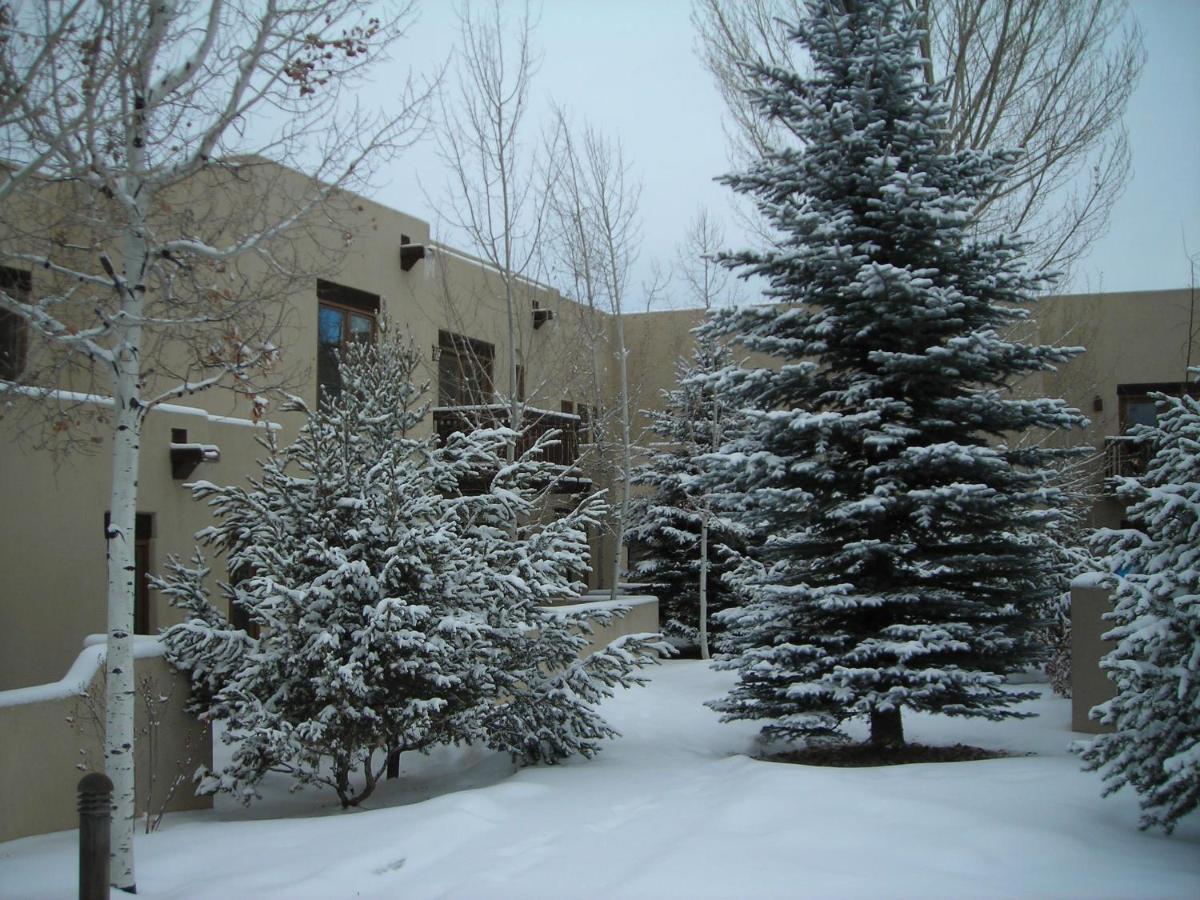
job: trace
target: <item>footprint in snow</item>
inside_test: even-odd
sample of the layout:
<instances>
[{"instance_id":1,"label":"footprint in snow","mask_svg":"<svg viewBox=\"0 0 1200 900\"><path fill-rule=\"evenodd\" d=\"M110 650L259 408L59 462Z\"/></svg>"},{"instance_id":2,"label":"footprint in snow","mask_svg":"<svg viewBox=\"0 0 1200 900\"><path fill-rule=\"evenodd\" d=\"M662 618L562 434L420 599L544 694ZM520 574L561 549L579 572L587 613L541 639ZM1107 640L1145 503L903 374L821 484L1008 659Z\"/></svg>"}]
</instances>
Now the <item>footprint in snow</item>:
<instances>
[{"instance_id":1,"label":"footprint in snow","mask_svg":"<svg viewBox=\"0 0 1200 900\"><path fill-rule=\"evenodd\" d=\"M399 859L373 870L373 873L377 875L383 875L398 870L404 866L407 858L401 858Z\"/></svg>"}]
</instances>

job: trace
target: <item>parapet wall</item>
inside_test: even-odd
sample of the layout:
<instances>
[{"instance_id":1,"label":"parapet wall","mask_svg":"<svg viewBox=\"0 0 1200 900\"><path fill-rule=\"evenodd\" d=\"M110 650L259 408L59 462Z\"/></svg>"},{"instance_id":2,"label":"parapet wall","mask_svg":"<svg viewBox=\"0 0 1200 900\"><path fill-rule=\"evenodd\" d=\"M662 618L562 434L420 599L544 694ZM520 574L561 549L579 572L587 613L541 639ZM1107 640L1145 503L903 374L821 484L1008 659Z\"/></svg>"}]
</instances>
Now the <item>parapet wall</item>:
<instances>
[{"instance_id":1,"label":"parapet wall","mask_svg":"<svg viewBox=\"0 0 1200 900\"><path fill-rule=\"evenodd\" d=\"M76 784L86 771L103 771L104 665L104 636L92 636L66 675L58 682L0 692L0 842L78 827ZM162 643L146 636L135 639L137 809L140 817L166 811L212 808L212 797L194 795L192 775L201 766L211 768L214 759L211 731L184 710L189 688L187 679L165 663ZM658 632L658 600L651 596L624 596L616 602L600 600L556 607L552 611L625 610L606 625L595 625L588 646L580 652L583 657L625 635Z\"/></svg>"},{"instance_id":2,"label":"parapet wall","mask_svg":"<svg viewBox=\"0 0 1200 900\"><path fill-rule=\"evenodd\" d=\"M104 637L92 636L64 678L54 683L0 692L0 841L78 827L76 784L86 771L104 771L102 739L104 727ZM212 796L195 797L191 776L199 766L212 766L212 733L183 709L188 695L188 681L163 660L163 645L153 638L140 637L135 642L136 713L135 734L137 809L143 820L148 810L152 819L163 809L170 811L212 807Z\"/></svg>"},{"instance_id":3,"label":"parapet wall","mask_svg":"<svg viewBox=\"0 0 1200 900\"><path fill-rule=\"evenodd\" d=\"M1104 584L1104 577L1099 575L1086 575L1075 579L1071 586L1071 668L1072 690L1072 730L1095 734L1111 730L1088 717L1091 708L1110 699L1115 695L1115 688L1104 670L1100 668L1100 660L1113 646L1102 637L1112 626L1103 616L1112 610L1110 591Z\"/></svg>"},{"instance_id":4,"label":"parapet wall","mask_svg":"<svg viewBox=\"0 0 1200 900\"><path fill-rule=\"evenodd\" d=\"M618 614L606 625L593 624L589 644L579 652L581 658L606 647L617 638L633 634L659 633L659 611L657 598L649 595L620 595L617 601L591 599L568 605L550 607L546 611L554 613L598 611L603 610L624 611L624 615Z\"/></svg>"}]
</instances>

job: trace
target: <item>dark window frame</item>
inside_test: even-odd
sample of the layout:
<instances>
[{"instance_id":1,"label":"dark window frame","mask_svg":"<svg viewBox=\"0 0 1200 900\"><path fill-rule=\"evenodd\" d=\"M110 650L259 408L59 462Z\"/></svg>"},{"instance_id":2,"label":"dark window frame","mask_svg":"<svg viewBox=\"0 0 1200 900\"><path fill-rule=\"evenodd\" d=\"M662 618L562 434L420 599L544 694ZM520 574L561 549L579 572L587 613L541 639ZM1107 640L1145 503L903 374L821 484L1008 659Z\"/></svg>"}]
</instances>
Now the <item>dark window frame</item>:
<instances>
[{"instance_id":1,"label":"dark window frame","mask_svg":"<svg viewBox=\"0 0 1200 900\"><path fill-rule=\"evenodd\" d=\"M438 361L438 406L444 408L489 405L493 402L494 382L495 348L493 344L439 328L438 343L440 354ZM457 375L451 380L448 367L456 363Z\"/></svg>"},{"instance_id":2,"label":"dark window frame","mask_svg":"<svg viewBox=\"0 0 1200 900\"><path fill-rule=\"evenodd\" d=\"M563 413L576 415L579 419L578 434L578 442L580 446L592 443L591 414L591 406L587 404L563 399L559 407Z\"/></svg>"},{"instance_id":3,"label":"dark window frame","mask_svg":"<svg viewBox=\"0 0 1200 900\"><path fill-rule=\"evenodd\" d=\"M29 341L29 330L27 321L15 312L0 309L0 380L13 382L19 379L27 364ZM0 266L0 288L22 302L27 302L32 293L32 276L29 271Z\"/></svg>"},{"instance_id":4,"label":"dark window frame","mask_svg":"<svg viewBox=\"0 0 1200 900\"><path fill-rule=\"evenodd\" d=\"M134 626L134 634L145 635L154 634L151 630L151 602L148 576L151 572L152 546L154 532L155 518L153 513L137 512L135 516L135 534L134 547L135 569ZM107 533L110 520L110 512L106 511L104 515L104 536L107 543Z\"/></svg>"},{"instance_id":5,"label":"dark window frame","mask_svg":"<svg viewBox=\"0 0 1200 900\"><path fill-rule=\"evenodd\" d=\"M254 621L249 613L243 605L237 602L235 589L237 585L251 577L251 569L249 565L244 564L229 572L229 584L231 589L229 600L229 621L232 628L243 630L250 638L257 639L261 636L261 628L258 622Z\"/></svg>"},{"instance_id":6,"label":"dark window frame","mask_svg":"<svg viewBox=\"0 0 1200 900\"><path fill-rule=\"evenodd\" d=\"M325 355L320 331L321 311L328 310L338 313L342 317L340 333L342 337L336 350L343 351L354 333L351 327L352 316L361 316L370 319L370 334L368 340L376 342L378 334L378 319L382 301L378 295L318 278L316 291L318 300L317 389L318 402L325 396L337 396L341 387L333 361Z\"/></svg>"},{"instance_id":7,"label":"dark window frame","mask_svg":"<svg viewBox=\"0 0 1200 900\"><path fill-rule=\"evenodd\" d=\"M1200 399L1200 383L1192 382L1157 382L1153 383L1137 383L1121 384L1117 385L1118 405L1118 430L1121 435L1127 434L1132 424L1129 420L1129 412L1131 407L1153 401L1151 394L1160 393L1175 397L1187 395ZM1155 412L1157 419L1157 406Z\"/></svg>"}]
</instances>

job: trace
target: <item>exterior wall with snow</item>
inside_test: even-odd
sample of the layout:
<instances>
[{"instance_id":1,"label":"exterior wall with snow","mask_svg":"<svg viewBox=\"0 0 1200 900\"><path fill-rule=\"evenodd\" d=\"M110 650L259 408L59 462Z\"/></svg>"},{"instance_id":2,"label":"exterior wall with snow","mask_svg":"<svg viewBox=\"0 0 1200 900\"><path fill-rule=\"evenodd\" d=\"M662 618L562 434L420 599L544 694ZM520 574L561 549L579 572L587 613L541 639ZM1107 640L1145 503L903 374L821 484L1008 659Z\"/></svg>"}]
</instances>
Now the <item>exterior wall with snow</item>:
<instances>
[{"instance_id":1,"label":"exterior wall with snow","mask_svg":"<svg viewBox=\"0 0 1200 900\"><path fill-rule=\"evenodd\" d=\"M71 664L85 635L106 631L106 584L104 520L109 498L109 439L101 428L92 453L59 459L16 441L20 421L0 420L0 572L0 690L48 682L58 677ZM149 570L162 573L168 553L189 557L195 545L194 533L211 523L207 507L193 500L186 484L194 480L242 481L263 449L257 442L267 430L247 420L235 422L181 410L177 412L154 410L144 423L138 511L152 515ZM220 449L220 461L202 462L186 480L173 479L170 453L172 429L186 429L189 442L212 444ZM176 612L152 591L149 595L149 624L151 632L179 620ZM105 407L85 402L77 407L78 416L104 414Z\"/></svg>"},{"instance_id":2,"label":"exterior wall with snow","mask_svg":"<svg viewBox=\"0 0 1200 900\"><path fill-rule=\"evenodd\" d=\"M0 401L0 579L0 691L54 679L70 663L84 635L105 630L105 552L102 527L108 504L111 465L104 403L67 403L60 434L50 434L50 446L61 449L65 439L81 440L92 453L51 454L17 438L58 401L7 394ZM509 357L504 287L495 270L459 251L431 243L428 223L348 194L336 199L337 228L325 222L292 236L291 254L329 261L323 278L380 296L381 312L391 327L411 336L426 363L432 403L437 401L437 368L432 352L441 329L491 343L495 349L493 381L497 393L507 394ZM212 523L207 508L193 500L185 483L202 479L222 483L243 483L265 451L254 442L265 431L249 424L254 412L249 396L218 388L178 400L175 412L153 411L147 418L142 446L138 511L154 516L149 570L161 573L168 554L191 556L195 532ZM544 285L523 281L517 285L518 360L524 367L528 403L557 413L563 400L593 403L593 363L601 395L610 398L610 356L605 345L608 317L575 304ZM282 300L281 360L272 377L310 404L316 403L318 304L315 279L296 286ZM202 463L186 481L172 478L168 446L172 428L187 428L187 441L219 446L220 461ZM282 205L300 193L305 180L296 173L260 164L249 177L274 179L270 202ZM281 444L291 441L303 420L301 415L267 410ZM600 534L594 538L592 586L602 586L612 549ZM406 272L400 261L401 238L430 247L424 258ZM151 592L151 631L177 621L174 611ZM534 329L533 303L554 316ZM220 560L213 560L214 579L222 575ZM610 485L596 472L597 488ZM89 388L78 382L57 387Z\"/></svg>"},{"instance_id":3,"label":"exterior wall with snow","mask_svg":"<svg viewBox=\"0 0 1200 900\"><path fill-rule=\"evenodd\" d=\"M101 531L110 481L107 438L99 427L94 454L57 460L15 442L24 421L7 411L0 421L0 674L0 689L45 682L69 664L83 635L104 628L104 548ZM435 401L437 368L431 355L441 329L492 343L496 351L492 381L501 394L507 390L509 353L503 284L494 270L463 253L432 241L428 223L362 198L346 195L336 198L336 216L290 238L296 255L328 261L326 279L377 295L390 326L410 334L426 361ZM1063 396L1094 418L1088 432L1051 439L1103 448L1104 437L1118 433L1116 384L1183 380L1190 296L1186 291L1052 297L1035 308L1040 340L1086 344L1090 352L1032 386L1047 396ZM563 400L614 406L616 395L611 316L576 305L549 287L522 281L517 288L519 351L530 405L557 411ZM187 428L189 441L219 445L221 461L202 463L191 477L238 484L256 469L255 429L183 413L152 412L146 424L138 510L155 516L150 568L160 572L167 553L190 555L194 532L210 523L208 513L171 474L167 445L172 427ZM636 411L660 405L660 392L674 385L675 361L692 350L691 330L703 317L698 309L632 314L626 320L635 444L643 439L646 421ZM283 297L280 378L309 403L315 403L318 306L315 283L304 282ZM248 420L253 413L248 397L219 389L186 398L186 405L217 415ZM260 163L253 177L274 179L270 202L284 209L306 181L298 174ZM614 550L609 537L595 536L591 587L603 586ZM1098 524L1117 524L1122 507L1098 490L1093 519ZM400 263L400 237L428 248L425 257L405 272ZM299 415L270 412L282 443L291 440L301 421ZM174 621L173 612L152 595L150 622L154 629ZM554 313L554 318L534 329L533 303ZM593 469L597 487L613 487L612 474ZM69 418L66 433L76 437L85 426ZM1093 412L1093 398L1100 397L1104 410Z\"/></svg>"},{"instance_id":4,"label":"exterior wall with snow","mask_svg":"<svg viewBox=\"0 0 1200 900\"><path fill-rule=\"evenodd\" d=\"M622 595L618 601L592 600L570 605L550 608L554 612L574 612L592 609L625 609L624 614L616 616L607 624L594 624L588 645L581 650L579 656L583 658L606 647L620 637L635 634L657 633L659 629L658 599L648 595Z\"/></svg>"},{"instance_id":5,"label":"exterior wall with snow","mask_svg":"<svg viewBox=\"0 0 1200 900\"><path fill-rule=\"evenodd\" d=\"M1102 616L1112 610L1111 594L1107 588L1098 586L1095 578L1079 578L1071 586L1071 626L1072 730L1097 734L1110 729L1089 718L1089 712L1093 707L1114 697L1114 686L1099 665L1100 660L1113 646L1102 638L1111 626Z\"/></svg>"},{"instance_id":6,"label":"exterior wall with snow","mask_svg":"<svg viewBox=\"0 0 1200 900\"><path fill-rule=\"evenodd\" d=\"M1083 431L1055 434L1050 439L1062 446L1090 446L1095 452L1090 476L1095 490L1091 524L1100 527L1118 527L1125 511L1122 504L1103 490L1103 458L1105 439L1120 435L1118 385L1183 382L1191 379L1186 375L1193 298L1190 289L1160 291L1065 295L1046 299L1035 307L1040 341L1085 346L1088 351L1055 372L1043 373L1040 388L1042 396L1063 397L1090 417L1091 425Z\"/></svg>"},{"instance_id":7,"label":"exterior wall with snow","mask_svg":"<svg viewBox=\"0 0 1200 900\"><path fill-rule=\"evenodd\" d=\"M76 786L85 771L103 771L103 645L86 646L66 676L58 682L0 693L0 841L78 827ZM158 642L145 639L137 641L135 671L140 694L136 702L135 747L137 774L137 812L143 817L148 808L152 817L165 805L166 811L211 808L212 797L195 797L190 777L200 765L212 766L212 740L209 730L183 709L188 693L188 681L166 665ZM151 735L151 709L158 724ZM182 777L167 802L168 791ZM87 698L99 698L98 705Z\"/></svg>"}]
</instances>

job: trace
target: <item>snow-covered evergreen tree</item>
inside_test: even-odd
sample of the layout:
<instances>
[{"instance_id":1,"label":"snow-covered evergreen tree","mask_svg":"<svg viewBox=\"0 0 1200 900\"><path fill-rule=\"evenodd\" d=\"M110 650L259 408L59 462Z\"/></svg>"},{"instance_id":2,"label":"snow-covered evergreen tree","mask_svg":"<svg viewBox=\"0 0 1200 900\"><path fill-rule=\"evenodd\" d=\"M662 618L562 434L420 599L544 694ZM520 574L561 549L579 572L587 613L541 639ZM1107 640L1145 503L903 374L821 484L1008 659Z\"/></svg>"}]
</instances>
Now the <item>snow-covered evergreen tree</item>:
<instances>
[{"instance_id":1,"label":"snow-covered evergreen tree","mask_svg":"<svg viewBox=\"0 0 1200 900\"><path fill-rule=\"evenodd\" d=\"M949 151L943 104L920 79L919 30L900 0L812 1L794 36L813 57L811 78L776 68L757 69L759 107L800 138L804 149L768 153L747 171L724 180L754 200L777 232L772 249L729 256L727 263L766 280L769 304L716 313L710 331L775 359L775 366L729 369L714 378L725 399L742 410L739 431L713 462L715 482L762 536L733 578L748 602L724 614L736 652L723 664L740 672L730 696L711 704L727 718L768 719L764 735L787 740L832 735L847 718L867 717L876 746L903 744L902 709L1001 719L1023 695L1003 690L1003 675L1032 661L1034 612L1052 586L1043 536L1059 499L1046 466L1056 451L1007 443L1026 429L1072 427L1082 417L1059 400L1023 399L1012 390L1020 380L1072 357L1071 349L1030 345L1012 337L1042 281L1022 265L1019 243L971 239L971 209L1000 180L1013 154Z\"/></svg>"},{"instance_id":2,"label":"snow-covered evergreen tree","mask_svg":"<svg viewBox=\"0 0 1200 900\"><path fill-rule=\"evenodd\" d=\"M1156 452L1141 478L1125 478L1119 492L1132 503L1127 515L1137 528L1100 531L1097 538L1109 551L1106 568L1116 573L1115 610L1108 616L1116 625L1106 636L1117 644L1100 663L1116 686L1116 697L1092 710L1091 716L1115 730L1097 737L1081 752L1087 769L1101 771L1107 783L1106 795L1130 784L1140 796L1143 828L1158 826L1171 833L1178 819L1200 806L1200 399L1160 396L1158 424L1135 428L1135 437L1152 442Z\"/></svg>"},{"instance_id":3,"label":"snow-covered evergreen tree","mask_svg":"<svg viewBox=\"0 0 1200 900\"><path fill-rule=\"evenodd\" d=\"M535 501L548 476L543 439L512 463L504 459L515 432L500 428L453 435L441 448L435 439L410 436L429 408L413 378L421 362L413 346L391 340L348 348L341 369L341 392L324 398L291 446L280 449L269 442L261 474L246 488L197 482L192 492L210 504L218 522L200 536L227 554L230 599L257 628L257 638L231 626L208 600L202 558L192 568L174 561L158 588L189 613L186 621L165 631L169 660L192 676L201 713L226 725L226 739L236 744L231 766L204 781L200 790L228 790L249 801L267 771L289 772L299 783L331 786L346 807L371 794L390 752L427 751L437 743L483 743L529 761L555 761L571 753L592 754L612 732L592 706L615 686L641 682L636 670L655 658L656 636L631 636L583 660L576 659L589 631L585 615L547 613L543 604L580 591L571 574L587 568L586 526L595 522L604 501L593 495L562 517L540 519Z\"/></svg>"},{"instance_id":4,"label":"snow-covered evergreen tree","mask_svg":"<svg viewBox=\"0 0 1200 900\"><path fill-rule=\"evenodd\" d=\"M721 426L729 417L706 379L732 362L728 349L712 338L699 335L690 360L680 360L676 367L677 388L663 392L663 408L643 411L657 440L650 444L645 460L632 471L631 484L649 488L651 492L636 498L631 511L629 538L638 546L639 554L631 574L635 581L647 583L659 600L660 618L665 635L694 646L700 639L700 601L701 533L707 528L709 566L705 605L710 616L731 605L731 587L721 579L734 565L740 530L735 522L713 510L698 482L701 455L714 451L719 445Z\"/></svg>"}]
</instances>

